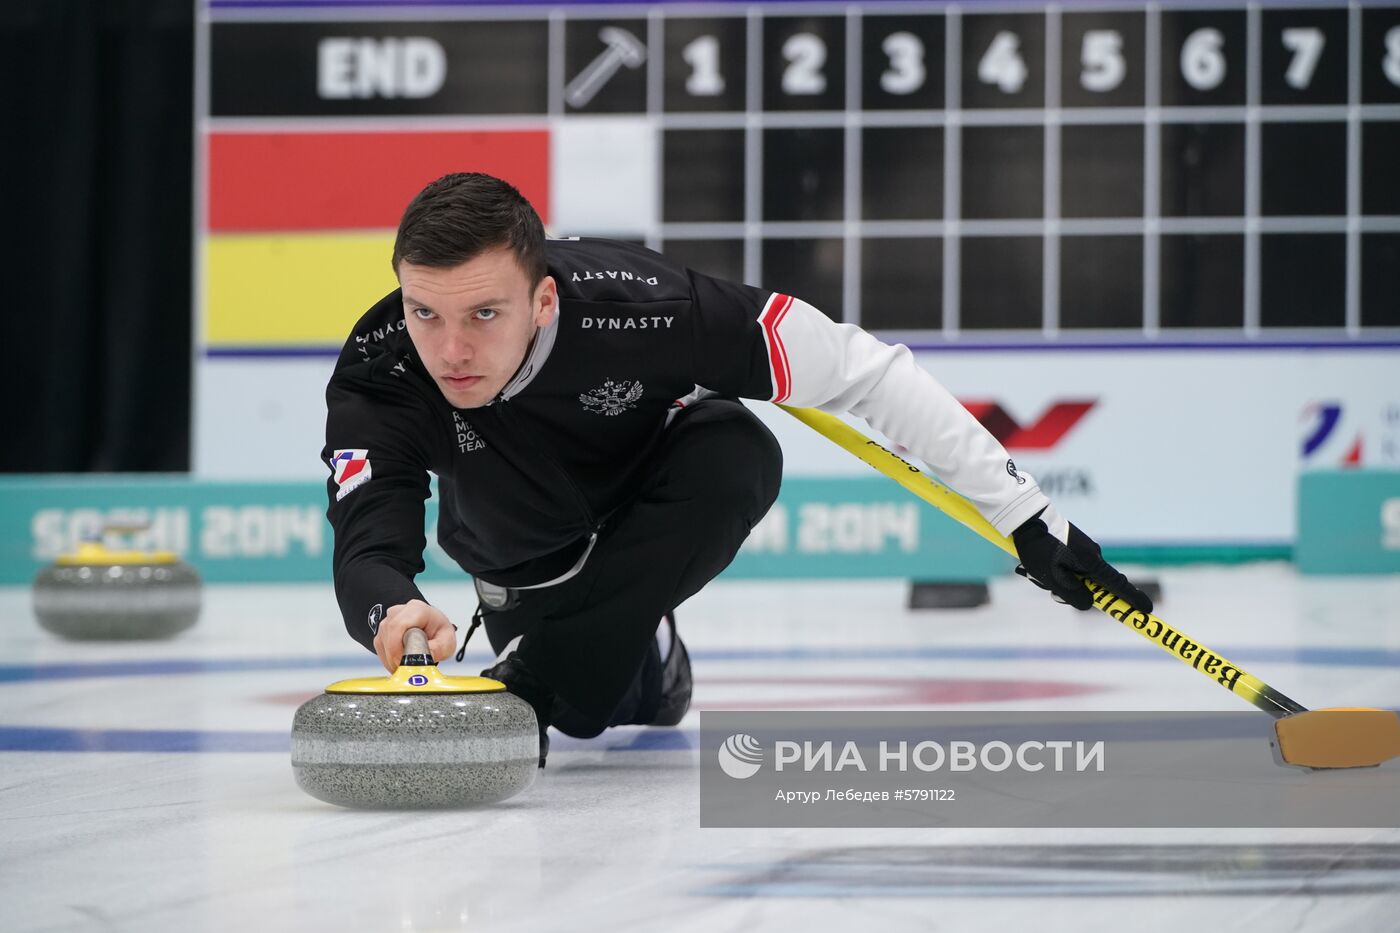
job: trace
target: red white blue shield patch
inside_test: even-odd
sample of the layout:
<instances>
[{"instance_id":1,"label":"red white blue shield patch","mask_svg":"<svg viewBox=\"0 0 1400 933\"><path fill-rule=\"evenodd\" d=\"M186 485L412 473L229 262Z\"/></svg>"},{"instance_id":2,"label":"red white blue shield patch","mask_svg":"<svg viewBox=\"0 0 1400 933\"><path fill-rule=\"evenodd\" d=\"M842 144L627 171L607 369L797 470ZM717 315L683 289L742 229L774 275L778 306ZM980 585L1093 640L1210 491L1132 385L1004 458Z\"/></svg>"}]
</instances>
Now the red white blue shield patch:
<instances>
[{"instance_id":1,"label":"red white blue shield patch","mask_svg":"<svg viewBox=\"0 0 1400 933\"><path fill-rule=\"evenodd\" d=\"M371 466L366 449L335 450L330 463L338 489L335 501L339 501L371 478Z\"/></svg>"}]
</instances>

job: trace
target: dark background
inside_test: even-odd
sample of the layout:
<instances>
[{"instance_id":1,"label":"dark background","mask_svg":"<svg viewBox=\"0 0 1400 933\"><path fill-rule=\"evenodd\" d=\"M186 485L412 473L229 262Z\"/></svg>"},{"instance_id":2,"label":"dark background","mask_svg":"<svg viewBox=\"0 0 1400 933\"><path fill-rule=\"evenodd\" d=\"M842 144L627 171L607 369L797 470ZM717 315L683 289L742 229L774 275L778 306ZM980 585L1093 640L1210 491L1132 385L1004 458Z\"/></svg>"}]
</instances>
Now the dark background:
<instances>
[{"instance_id":1,"label":"dark background","mask_svg":"<svg viewBox=\"0 0 1400 933\"><path fill-rule=\"evenodd\" d=\"M1043 13L969 7L962 17L960 168L952 191L944 192L946 129L907 116L943 109L945 18L934 8L863 15L863 67L854 86L844 78L847 22L843 16L801 16L773 6L762 19L763 62L752 90L736 77L748 74L745 17L666 18L662 99L666 112L738 114L751 101L777 119L757 129L681 127L663 133L663 224L719 223L726 229L670 232L662 247L680 261L731 279L744 276L747 145L761 144L759 209L764 223L817 223L817 229L757 233L764 286L803 293L836 319L845 317L845 244L830 226L844 222L1011 221L1011 228L963 229L952 269L944 269L943 239L930 230L879 228L850 259L860 273L860 322L871 329L934 333L944 323L943 281L958 283L960 327L970 333L1013 331L1038 340L1047 281L1058 281L1061 331L1108 329L1141 336L1143 283L1156 271L1161 329L1241 329L1246 238L1220 221L1243 221L1247 146L1245 117L1195 116L1194 108L1245 103L1246 15L1241 9L1162 10L1157 63L1164 114L1156 150L1160 217L1179 224L1159 235L1160 266L1145 271L1142 237L1120 223L1144 212L1144 125L1092 114L1143 103L1147 46L1141 11L1063 11L1059 44L1047 50ZM190 466L194 0L10 0L0 5L0 60L13 116L0 160L8 213L4 250L11 287L23 289L4 329L9 393L0 472L185 471ZM542 113L547 104L547 35L539 18L526 22L493 21L491 33L447 21L413 27L439 37L459 65L433 100L312 101L309 62L324 25L222 23L212 30L211 112L225 116L367 113ZM1346 283L1347 125L1335 115L1294 123L1265 111L1259 126L1260 216L1291 220L1258 236L1261 327L1342 329ZM1262 103L1335 105L1345 100L1347 68L1360 69L1364 104L1400 103L1400 87L1384 77L1382 35L1400 23L1397 7L1364 9L1360 61L1347 56L1345 10L1283 7L1262 11ZM1372 112L1360 122L1360 214L1400 216L1400 123ZM1400 234L1382 228L1358 238L1362 327L1399 327ZM1057 275L1046 278L1044 234L1029 226L1044 218L1047 128L1024 115L1057 95L1061 102L1059 212L1066 221L1121 222L1061 234ZM1078 50L1087 29L1117 29L1127 70L1119 88L1090 94L1078 83ZM885 37L914 32L928 51L925 83L908 95L881 89ZM1203 90L1185 82L1177 59L1184 39L1201 27L1218 30L1229 67L1218 84ZM1291 57L1277 39L1292 24L1318 28L1328 45L1309 86L1294 90L1281 79ZM799 32L825 43L822 89L794 94L784 88L784 43ZM683 48L707 34L720 40L723 94L688 95ZM1012 91L979 78L978 62L996 36L1014 30L1026 80ZM646 108L645 69L629 69L579 110L634 114ZM846 134L837 117L849 105L878 117L859 129L860 203L846 204ZM596 50L601 20L567 18L562 74L574 74ZM1046 55L1060 59L1058 86L1045 87ZM514 63L533 80L489 81ZM1320 232L1288 229L1292 219L1325 220ZM944 218L945 193L960 206L956 217ZM645 36L644 20L618 22ZM1195 231L1179 222L1211 221Z\"/></svg>"},{"instance_id":2,"label":"dark background","mask_svg":"<svg viewBox=\"0 0 1400 933\"><path fill-rule=\"evenodd\" d=\"M5 263L12 304L4 329L6 397L0 472L75 471L180 471L189 469L190 421L194 15L191 0L8 0L0 6L0 55L11 133L0 147L0 178L5 179Z\"/></svg>"}]
</instances>

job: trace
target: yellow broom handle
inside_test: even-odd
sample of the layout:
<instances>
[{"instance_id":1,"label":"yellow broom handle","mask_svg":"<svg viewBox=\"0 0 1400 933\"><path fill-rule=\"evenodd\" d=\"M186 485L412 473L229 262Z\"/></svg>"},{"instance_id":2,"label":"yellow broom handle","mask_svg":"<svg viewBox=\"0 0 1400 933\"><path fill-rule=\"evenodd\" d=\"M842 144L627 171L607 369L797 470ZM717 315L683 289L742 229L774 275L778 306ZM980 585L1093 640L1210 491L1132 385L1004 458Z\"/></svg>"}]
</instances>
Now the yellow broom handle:
<instances>
[{"instance_id":1,"label":"yellow broom handle","mask_svg":"<svg viewBox=\"0 0 1400 933\"><path fill-rule=\"evenodd\" d=\"M1195 670L1210 678L1253 705L1277 718L1307 709L1283 694L1152 614L1136 611L1125 601L1089 579L1084 580L1093 595L1093 605L1126 627L1135 631ZM777 405L783 410L1012 556L1017 556L1014 542L998 531L969 501L837 417L816 409Z\"/></svg>"}]
</instances>

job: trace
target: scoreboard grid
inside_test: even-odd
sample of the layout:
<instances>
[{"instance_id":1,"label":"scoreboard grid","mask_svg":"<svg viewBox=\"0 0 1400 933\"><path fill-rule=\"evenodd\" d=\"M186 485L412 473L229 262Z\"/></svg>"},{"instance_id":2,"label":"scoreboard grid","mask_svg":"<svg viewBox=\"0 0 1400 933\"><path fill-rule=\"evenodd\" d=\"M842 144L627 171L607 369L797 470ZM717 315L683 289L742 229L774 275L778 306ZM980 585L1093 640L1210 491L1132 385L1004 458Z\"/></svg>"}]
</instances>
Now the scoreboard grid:
<instances>
[{"instance_id":1,"label":"scoreboard grid","mask_svg":"<svg viewBox=\"0 0 1400 933\"><path fill-rule=\"evenodd\" d=\"M547 127L597 114L644 119L656 138L656 216L629 235L705 271L800 294L834 317L915 342L974 338L1029 343L1106 338L1129 343L1336 339L1378 344L1400 336L1400 83L1367 73L1390 65L1375 52L1376 38L1394 30L1400 50L1400 8L1389 4L816 4L517 7L283 8L214 0L205 18L212 35L210 104L202 129L208 131ZM414 26L457 23L544 25L547 55L519 69L520 95L540 98L540 108L524 113L403 111L401 101L304 112L271 99L222 94L221 56L271 22L315 30L327 24L360 24L414 36ZM676 84L692 64L673 54L676 40L690 36L742 37L742 72L724 74L720 101L681 97ZM580 107L567 102L565 88L596 51L598 30L611 24L630 31L646 44L641 74L622 74ZM1225 38L1221 100L1184 104L1178 62L1185 29L1198 21ZM1090 30L1113 32L1142 58L1121 63L1110 106L1087 103L1074 57ZM1283 30L1310 29L1326 38L1310 73L1318 84L1297 88L1264 75ZM890 43L894 35L941 37L941 47L924 49L924 85L898 99L870 79L897 71ZM1006 33L1015 34L1026 73L1012 94L977 72ZM804 92L783 96L782 83L819 43L824 55ZM1224 213L1202 212L1191 198L1238 199ZM936 82L942 93L918 108L898 106ZM734 61L734 42L720 43L711 60L722 67ZM799 57L774 57L781 38ZM1243 57L1243 92L1231 100Z\"/></svg>"}]
</instances>

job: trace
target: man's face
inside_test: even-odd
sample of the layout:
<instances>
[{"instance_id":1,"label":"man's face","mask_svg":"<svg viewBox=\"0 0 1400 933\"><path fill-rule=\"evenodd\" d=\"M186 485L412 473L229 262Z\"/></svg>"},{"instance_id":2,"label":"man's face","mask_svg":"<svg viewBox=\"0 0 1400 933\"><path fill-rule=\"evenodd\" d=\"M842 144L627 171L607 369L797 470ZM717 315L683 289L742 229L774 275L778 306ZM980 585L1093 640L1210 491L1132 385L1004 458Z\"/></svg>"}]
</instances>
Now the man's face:
<instances>
[{"instance_id":1,"label":"man's face","mask_svg":"<svg viewBox=\"0 0 1400 933\"><path fill-rule=\"evenodd\" d=\"M557 314L557 292L553 278L546 276L533 290L512 252L503 247L485 252L450 269L431 267L401 261L397 273L402 288L406 327L422 362L449 403L457 408L477 408L493 400L519 369L537 327L549 325Z\"/></svg>"}]
</instances>

